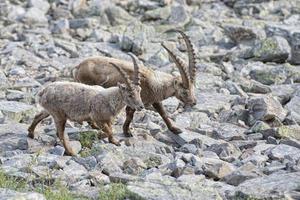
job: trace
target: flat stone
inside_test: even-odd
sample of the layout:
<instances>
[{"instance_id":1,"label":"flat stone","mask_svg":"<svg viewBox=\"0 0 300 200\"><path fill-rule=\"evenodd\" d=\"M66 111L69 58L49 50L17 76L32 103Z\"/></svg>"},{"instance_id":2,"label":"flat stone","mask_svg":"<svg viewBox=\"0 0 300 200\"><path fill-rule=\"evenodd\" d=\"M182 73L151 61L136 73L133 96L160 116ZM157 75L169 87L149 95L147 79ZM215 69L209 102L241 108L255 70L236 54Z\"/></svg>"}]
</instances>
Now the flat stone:
<instances>
[{"instance_id":1,"label":"flat stone","mask_svg":"<svg viewBox=\"0 0 300 200\"><path fill-rule=\"evenodd\" d=\"M158 200L164 199L165 200L181 199L184 200L198 200L200 196L202 199L210 200L221 199L220 194L213 189L213 187L203 187L203 177L194 175L184 175L188 177L186 179L182 175L177 182L174 178L166 176L161 176L160 180L153 180L141 181L129 182L127 188L132 192L137 194L143 198L147 199ZM189 182L186 180L190 180Z\"/></svg>"},{"instance_id":2,"label":"flat stone","mask_svg":"<svg viewBox=\"0 0 300 200\"><path fill-rule=\"evenodd\" d=\"M46 200L45 196L41 194L34 192L18 192L13 190L2 188L0 188L0 200L11 200L15 199L30 200Z\"/></svg>"},{"instance_id":3,"label":"flat stone","mask_svg":"<svg viewBox=\"0 0 300 200\"><path fill-rule=\"evenodd\" d=\"M270 152L269 156L271 159L282 160L288 156L289 157L296 161L300 159L300 149L299 149L295 147L283 144L280 144L270 150Z\"/></svg>"},{"instance_id":4,"label":"flat stone","mask_svg":"<svg viewBox=\"0 0 300 200\"><path fill-rule=\"evenodd\" d=\"M279 174L275 173L268 176L251 179L244 182L237 187L236 197L243 198L269 199L279 199L284 198L286 194L293 191L297 191L300 183L300 172L296 172L292 173L287 173Z\"/></svg>"},{"instance_id":5,"label":"flat stone","mask_svg":"<svg viewBox=\"0 0 300 200\"><path fill-rule=\"evenodd\" d=\"M257 60L264 62L277 62L281 63L288 59L289 56L291 52L291 49L286 39L281 37L275 36L276 37L265 38L267 39L261 41L259 44L254 46L253 51L254 59Z\"/></svg>"},{"instance_id":6,"label":"flat stone","mask_svg":"<svg viewBox=\"0 0 300 200\"><path fill-rule=\"evenodd\" d=\"M199 133L193 132L192 131L184 130L183 132L177 135L172 133L169 133L172 138L173 139L181 146L192 141L196 139L196 140L198 139L203 142L201 143L207 146L211 146L213 144L220 144L225 142L224 140L222 143L222 141L214 139L205 135L203 135Z\"/></svg>"},{"instance_id":7,"label":"flat stone","mask_svg":"<svg viewBox=\"0 0 300 200\"><path fill-rule=\"evenodd\" d=\"M22 121L25 118L32 117L34 114L36 109L35 108L35 107L21 102L13 101L0 101L0 110L5 116L5 118L18 122Z\"/></svg>"}]
</instances>

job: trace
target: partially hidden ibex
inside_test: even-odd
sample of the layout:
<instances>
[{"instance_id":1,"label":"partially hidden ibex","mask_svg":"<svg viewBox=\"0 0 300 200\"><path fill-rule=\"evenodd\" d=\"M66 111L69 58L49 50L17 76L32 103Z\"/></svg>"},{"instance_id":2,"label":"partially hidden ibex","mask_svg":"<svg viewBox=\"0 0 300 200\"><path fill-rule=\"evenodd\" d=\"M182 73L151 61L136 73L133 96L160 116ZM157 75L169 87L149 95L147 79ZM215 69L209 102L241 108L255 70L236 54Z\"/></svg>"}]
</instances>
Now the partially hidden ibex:
<instances>
[{"instance_id":1,"label":"partially hidden ibex","mask_svg":"<svg viewBox=\"0 0 300 200\"><path fill-rule=\"evenodd\" d=\"M35 138L34 130L37 124L42 120L50 115L53 117L57 131L57 135L61 141L68 155L73 155L75 154L69 142L68 135L64 133L65 125L67 119L81 123L85 120L91 124L95 124L97 128L101 128L108 137L109 141L114 144L120 145L118 141L112 136L112 122L115 116L126 106L127 106L135 110L142 110L144 107L140 94L141 90L138 65L135 65L134 72L134 82L130 81L129 77L124 70L115 63L109 64L116 69L116 73L120 75L120 79L122 79L125 84L118 84L118 87L111 87L106 89L100 86L91 86L80 83L72 82L55 82L48 85L39 92L39 104L45 109L36 115L31 125L28 129L28 137Z\"/></svg>"},{"instance_id":2,"label":"partially hidden ibex","mask_svg":"<svg viewBox=\"0 0 300 200\"><path fill-rule=\"evenodd\" d=\"M177 77L167 73L159 71L154 71L143 66L140 67L141 79L141 97L144 104L146 106L152 105L161 116L165 122L169 130L176 134L183 132L179 128L175 126L167 115L162 105L161 101L170 97L175 96L185 104L185 105L192 106L196 104L196 100L194 92L194 86L196 71L195 55L193 47L189 38L186 34L179 30L173 30L180 33L186 44L188 54L189 66L187 67L184 62L162 43L162 45L166 50L176 65L181 75ZM113 63L119 66L133 78L134 67L133 66L138 64L134 61L134 65L132 63L122 60L106 57L99 56L86 59L73 69L73 76L76 81L91 85L100 85L104 87L109 87L117 85L117 83L122 81L122 77L118 74L112 64ZM126 119L123 126L123 131L125 135L132 136L129 129L129 126L132 120L135 110L131 107L126 106Z\"/></svg>"}]
</instances>

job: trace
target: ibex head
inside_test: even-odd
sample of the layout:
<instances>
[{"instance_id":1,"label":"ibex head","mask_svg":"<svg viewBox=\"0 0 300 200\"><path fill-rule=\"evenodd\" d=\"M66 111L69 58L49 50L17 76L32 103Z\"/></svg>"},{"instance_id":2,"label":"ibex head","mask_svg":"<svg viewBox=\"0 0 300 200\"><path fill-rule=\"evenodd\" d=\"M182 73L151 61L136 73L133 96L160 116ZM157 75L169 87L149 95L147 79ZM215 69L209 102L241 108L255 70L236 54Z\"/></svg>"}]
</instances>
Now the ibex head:
<instances>
[{"instance_id":1,"label":"ibex head","mask_svg":"<svg viewBox=\"0 0 300 200\"><path fill-rule=\"evenodd\" d=\"M141 99L140 92L141 92L140 81L140 77L139 68L136 61L135 57L131 54L129 54L131 57L133 61L134 65L134 79L135 80L131 81L127 73L121 68L117 65L113 63L109 63L117 69L123 78L125 82L125 84L118 83L118 86L121 92L125 102L125 104L133 109L140 111L144 108L144 105Z\"/></svg>"},{"instance_id":2,"label":"ibex head","mask_svg":"<svg viewBox=\"0 0 300 200\"><path fill-rule=\"evenodd\" d=\"M187 48L189 62L189 66L187 68L186 64L169 49L162 43L162 45L166 50L176 65L179 70L181 76L174 78L173 82L175 90L175 96L180 100L187 106L192 106L196 105L197 102L194 91L194 84L195 82L196 70L195 53L193 47L189 38L186 34L179 30L171 30L177 32L181 34L186 44Z\"/></svg>"}]
</instances>

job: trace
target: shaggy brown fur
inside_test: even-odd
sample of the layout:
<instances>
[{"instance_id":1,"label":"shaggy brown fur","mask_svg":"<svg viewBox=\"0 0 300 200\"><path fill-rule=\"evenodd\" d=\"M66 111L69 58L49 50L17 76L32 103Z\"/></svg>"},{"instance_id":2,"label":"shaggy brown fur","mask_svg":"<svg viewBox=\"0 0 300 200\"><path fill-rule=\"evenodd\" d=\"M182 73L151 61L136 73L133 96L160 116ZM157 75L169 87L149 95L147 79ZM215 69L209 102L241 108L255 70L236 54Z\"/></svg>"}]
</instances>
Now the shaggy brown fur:
<instances>
[{"instance_id":1,"label":"shaggy brown fur","mask_svg":"<svg viewBox=\"0 0 300 200\"><path fill-rule=\"evenodd\" d=\"M28 130L28 137L35 138L34 130L37 124L43 119L50 115L53 117L56 127L58 137L62 142L68 155L74 155L74 151L70 145L68 135L64 133L65 125L67 119L81 123L84 121L94 123L106 133L110 142L117 145L120 145L118 141L112 136L112 123L114 118L126 105L132 109L141 110L144 108L140 95L141 89L139 85L133 84L131 82L124 71L116 65L112 64L125 80L125 84L118 84L118 87L111 87L107 89L100 86L91 86L79 83L69 82L57 82L49 84L39 92L39 103L44 109L41 113L37 114ZM138 69L136 75L136 81L138 76Z\"/></svg>"},{"instance_id":2,"label":"shaggy brown fur","mask_svg":"<svg viewBox=\"0 0 300 200\"><path fill-rule=\"evenodd\" d=\"M169 97L175 96L180 100L186 104L184 105L192 106L196 104L196 99L194 93L194 83L196 70L194 50L188 37L181 31L175 30L180 33L184 40L187 46L189 61L189 67L187 68L183 61L173 54L166 46L162 45L167 51L172 59L174 61L180 72L181 76L175 77L166 73L158 71L154 71L143 66L140 67L141 79L140 77L142 91L141 92L141 96L142 100L145 105L152 105L162 117L170 131L180 134L181 130L175 126L167 115L162 106L161 101ZM122 79L113 66L109 63L113 63L121 67L131 77L133 77L134 69L132 63L122 60L106 57L100 57L89 58L80 63L73 71L73 76L76 81L91 85L100 85L104 87L109 87L117 85L117 83L122 81ZM129 125L132 120L135 110L127 106L126 111L127 116L123 128L124 134L130 136Z\"/></svg>"}]
</instances>

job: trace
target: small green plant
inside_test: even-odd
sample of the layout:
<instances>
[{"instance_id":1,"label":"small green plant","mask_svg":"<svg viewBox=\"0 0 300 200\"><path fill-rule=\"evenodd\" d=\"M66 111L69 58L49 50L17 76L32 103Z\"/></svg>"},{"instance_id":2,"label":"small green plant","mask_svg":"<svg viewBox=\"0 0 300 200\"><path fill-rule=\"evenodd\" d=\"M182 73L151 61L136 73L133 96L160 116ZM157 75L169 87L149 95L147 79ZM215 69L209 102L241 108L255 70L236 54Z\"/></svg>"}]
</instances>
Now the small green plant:
<instances>
[{"instance_id":1,"label":"small green plant","mask_svg":"<svg viewBox=\"0 0 300 200\"><path fill-rule=\"evenodd\" d=\"M93 131L84 131L86 132L81 132L79 138L80 144L81 142L82 147L91 148L92 148L94 141L98 140L97 132Z\"/></svg>"},{"instance_id":2,"label":"small green plant","mask_svg":"<svg viewBox=\"0 0 300 200\"><path fill-rule=\"evenodd\" d=\"M103 186L100 186L99 196L99 200L122 200L126 199L135 200L143 200L143 198L132 192L127 189L126 185L125 185L121 183L111 183L108 189Z\"/></svg>"},{"instance_id":3,"label":"small green plant","mask_svg":"<svg viewBox=\"0 0 300 200\"><path fill-rule=\"evenodd\" d=\"M0 169L0 188L6 188L18 191L24 191L26 189L27 185L25 180L20 180L20 179L8 176L2 171Z\"/></svg>"}]
</instances>

